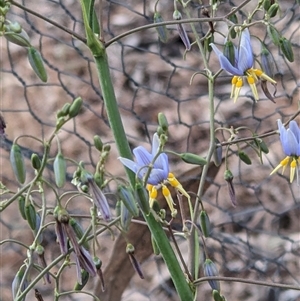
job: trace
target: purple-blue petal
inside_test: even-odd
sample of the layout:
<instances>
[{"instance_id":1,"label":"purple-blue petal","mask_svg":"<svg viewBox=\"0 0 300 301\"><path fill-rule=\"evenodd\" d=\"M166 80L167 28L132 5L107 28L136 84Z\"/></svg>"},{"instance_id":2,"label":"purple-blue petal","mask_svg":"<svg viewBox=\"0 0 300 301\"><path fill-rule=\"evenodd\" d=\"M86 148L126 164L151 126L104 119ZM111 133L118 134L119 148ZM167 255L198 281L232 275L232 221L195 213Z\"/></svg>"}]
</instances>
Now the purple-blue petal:
<instances>
[{"instance_id":1,"label":"purple-blue petal","mask_svg":"<svg viewBox=\"0 0 300 301\"><path fill-rule=\"evenodd\" d=\"M152 185L156 185L163 182L167 177L165 171L166 170L160 169L153 169L150 174L149 179L148 177L147 183L151 184Z\"/></svg>"},{"instance_id":2,"label":"purple-blue petal","mask_svg":"<svg viewBox=\"0 0 300 301\"><path fill-rule=\"evenodd\" d=\"M289 128L287 131L287 139L288 147L290 152L291 153L287 155L297 155L298 153L299 145L294 134L293 133Z\"/></svg>"},{"instance_id":3,"label":"purple-blue petal","mask_svg":"<svg viewBox=\"0 0 300 301\"><path fill-rule=\"evenodd\" d=\"M300 129L296 121L294 120L293 120L289 123L289 127L292 132L295 136L296 139L299 144L300 142Z\"/></svg>"},{"instance_id":4,"label":"purple-blue petal","mask_svg":"<svg viewBox=\"0 0 300 301\"><path fill-rule=\"evenodd\" d=\"M157 133L156 132L153 136L152 143L152 148L151 152L153 157L157 154L159 147L160 141L159 137Z\"/></svg>"},{"instance_id":5,"label":"purple-blue petal","mask_svg":"<svg viewBox=\"0 0 300 301\"><path fill-rule=\"evenodd\" d=\"M150 164L153 158L153 157L144 147L140 146L138 147L137 147L133 150L133 154L135 155L137 163L140 166L146 166Z\"/></svg>"},{"instance_id":6,"label":"purple-blue petal","mask_svg":"<svg viewBox=\"0 0 300 301\"><path fill-rule=\"evenodd\" d=\"M138 168L136 162L133 161L126 158L120 157L119 158L119 159L123 165L130 169L131 170L135 173L137 172Z\"/></svg>"},{"instance_id":7,"label":"purple-blue petal","mask_svg":"<svg viewBox=\"0 0 300 301\"><path fill-rule=\"evenodd\" d=\"M238 63L238 70L244 74L245 71L253 67L253 56L252 51L250 52L249 53L248 49L241 45L239 48Z\"/></svg>"}]
</instances>

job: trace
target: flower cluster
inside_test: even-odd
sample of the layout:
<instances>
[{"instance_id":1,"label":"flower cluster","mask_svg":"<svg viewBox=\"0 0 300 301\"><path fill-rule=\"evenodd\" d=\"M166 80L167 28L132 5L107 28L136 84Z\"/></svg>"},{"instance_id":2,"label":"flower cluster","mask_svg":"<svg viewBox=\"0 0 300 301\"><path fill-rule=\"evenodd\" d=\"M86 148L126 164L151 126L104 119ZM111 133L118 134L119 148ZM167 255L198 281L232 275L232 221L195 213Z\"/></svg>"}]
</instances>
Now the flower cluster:
<instances>
[{"instance_id":1,"label":"flower cluster","mask_svg":"<svg viewBox=\"0 0 300 301\"><path fill-rule=\"evenodd\" d=\"M297 182L298 180L298 167L300 164L300 128L294 120L289 123L289 129L286 129L280 120L278 120L278 127L280 135L280 139L282 146L284 152L286 156L279 164L271 173L271 175L273 174L281 168L283 169L282 174L288 164L290 167L290 183L292 183L294 179L295 173L297 174Z\"/></svg>"},{"instance_id":2,"label":"flower cluster","mask_svg":"<svg viewBox=\"0 0 300 301\"><path fill-rule=\"evenodd\" d=\"M188 198L190 198L188 194L179 182L171 172L169 172L169 167L168 158L167 154L160 152L160 141L157 133L155 133L153 137L152 144L152 148L151 153L147 151L144 147L140 146L136 147L133 151L137 162L121 157L119 158L123 165L131 170L141 179L147 183L147 189L149 193L149 199L150 207L152 207L154 202L157 198L158 190L161 189L162 193L166 200L171 211L172 216L175 217L178 211L174 207L174 202L169 189L167 186L168 184L175 188L179 192Z\"/></svg>"},{"instance_id":3,"label":"flower cluster","mask_svg":"<svg viewBox=\"0 0 300 301\"><path fill-rule=\"evenodd\" d=\"M223 69L233 75L232 82L231 98L234 98L234 102L236 102L243 84L243 78L245 75L249 84L256 102L259 98L256 86L256 82L258 81L258 78L271 82L272 84L276 84L276 81L271 78L266 74L262 70L253 68L254 58L250 40L250 35L248 29L244 29L241 34L240 43L238 48L234 46L232 59L228 57L219 50L214 44L210 44L212 48L218 57L222 69Z\"/></svg>"}]
</instances>

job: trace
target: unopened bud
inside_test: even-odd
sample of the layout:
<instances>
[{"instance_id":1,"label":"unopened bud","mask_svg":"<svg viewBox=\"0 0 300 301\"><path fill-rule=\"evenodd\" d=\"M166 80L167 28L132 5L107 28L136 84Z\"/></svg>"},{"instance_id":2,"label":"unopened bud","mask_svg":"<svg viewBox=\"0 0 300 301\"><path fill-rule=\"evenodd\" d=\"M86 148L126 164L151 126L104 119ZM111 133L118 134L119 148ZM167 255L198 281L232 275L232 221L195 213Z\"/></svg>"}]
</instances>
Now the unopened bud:
<instances>
[{"instance_id":1,"label":"unopened bud","mask_svg":"<svg viewBox=\"0 0 300 301\"><path fill-rule=\"evenodd\" d=\"M7 31L4 33L4 37L10 42L14 44L18 45L22 47L31 47L30 40L30 39L27 33L22 29L21 32L17 33L12 31Z\"/></svg>"},{"instance_id":2,"label":"unopened bud","mask_svg":"<svg viewBox=\"0 0 300 301\"><path fill-rule=\"evenodd\" d=\"M169 131L168 130L168 125L169 127L167 119L164 113L160 112L158 115L158 123L160 127L161 125L162 130L165 132Z\"/></svg>"},{"instance_id":3,"label":"unopened bud","mask_svg":"<svg viewBox=\"0 0 300 301\"><path fill-rule=\"evenodd\" d=\"M26 220L27 220L29 225L32 230L35 230L36 228L36 211L34 206L31 203L25 206L25 212Z\"/></svg>"},{"instance_id":4,"label":"unopened bud","mask_svg":"<svg viewBox=\"0 0 300 301\"><path fill-rule=\"evenodd\" d=\"M94 138L94 144L96 149L100 152L103 150L103 143L101 139L98 135L95 135Z\"/></svg>"},{"instance_id":5,"label":"unopened bud","mask_svg":"<svg viewBox=\"0 0 300 301\"><path fill-rule=\"evenodd\" d=\"M132 189L128 186L123 186L123 185L118 187L118 193L122 201L131 214L132 216L137 217L139 214L139 210L137 206L136 199L134 196Z\"/></svg>"},{"instance_id":6,"label":"unopened bud","mask_svg":"<svg viewBox=\"0 0 300 301\"><path fill-rule=\"evenodd\" d=\"M81 284L78 280L76 283L74 287L74 290L77 291L81 291L87 283L89 279L89 274L86 270L82 269L81 270Z\"/></svg>"},{"instance_id":7,"label":"unopened bud","mask_svg":"<svg viewBox=\"0 0 300 301\"><path fill-rule=\"evenodd\" d=\"M271 5L271 1L269 0L264 0L263 4L263 8L266 10L264 11L268 11Z\"/></svg>"},{"instance_id":8,"label":"unopened bud","mask_svg":"<svg viewBox=\"0 0 300 301\"><path fill-rule=\"evenodd\" d=\"M64 117L68 115L69 114L69 110L71 105L70 103L65 103L61 110L60 109L57 113L57 118Z\"/></svg>"},{"instance_id":9,"label":"unopened bud","mask_svg":"<svg viewBox=\"0 0 300 301\"><path fill-rule=\"evenodd\" d=\"M222 162L222 147L220 144L219 146L220 142L216 137L215 140L215 145L216 143L215 149L213 155L213 159L214 163L216 166L220 166Z\"/></svg>"},{"instance_id":10,"label":"unopened bud","mask_svg":"<svg viewBox=\"0 0 300 301\"><path fill-rule=\"evenodd\" d=\"M150 211L149 202L149 200L148 195L146 190L140 183L136 183L136 187L137 199L139 205L141 209L144 214L148 215Z\"/></svg>"},{"instance_id":11,"label":"unopened bud","mask_svg":"<svg viewBox=\"0 0 300 301\"><path fill-rule=\"evenodd\" d=\"M238 19L236 14L231 14L233 15L230 15L228 19L235 24L239 23L238 22ZM237 34L235 30L235 28L231 28L230 33L231 38L234 39L235 39Z\"/></svg>"},{"instance_id":12,"label":"unopened bud","mask_svg":"<svg viewBox=\"0 0 300 301\"><path fill-rule=\"evenodd\" d=\"M123 202L121 202L121 208L120 222L122 229L126 232L128 231L130 223L131 223L132 216L131 214Z\"/></svg>"},{"instance_id":13,"label":"unopened bud","mask_svg":"<svg viewBox=\"0 0 300 301\"><path fill-rule=\"evenodd\" d=\"M157 26L156 29L157 32L160 40L164 43L166 43L168 39L168 34L167 29L165 25L160 25L162 26ZM160 13L156 12L155 11L154 18L154 23L160 23L164 21Z\"/></svg>"},{"instance_id":14,"label":"unopened bud","mask_svg":"<svg viewBox=\"0 0 300 301\"><path fill-rule=\"evenodd\" d=\"M36 74L43 82L47 82L47 75L43 60L41 55L40 52L33 47L29 47L28 50L28 59L30 64L32 68Z\"/></svg>"},{"instance_id":15,"label":"unopened bud","mask_svg":"<svg viewBox=\"0 0 300 301\"><path fill-rule=\"evenodd\" d=\"M60 151L55 158L53 165L55 178L56 185L60 188L63 187L66 181L66 162L64 157Z\"/></svg>"},{"instance_id":16,"label":"unopened bud","mask_svg":"<svg viewBox=\"0 0 300 301\"><path fill-rule=\"evenodd\" d=\"M199 165L203 166L203 165L207 164L207 162L205 158L199 156L192 153L182 153L181 155L180 153L180 158L185 162L190 164Z\"/></svg>"},{"instance_id":17,"label":"unopened bud","mask_svg":"<svg viewBox=\"0 0 300 301\"><path fill-rule=\"evenodd\" d=\"M209 217L206 212L207 211L202 210L200 213L200 225L202 232L205 238L210 236L211 229Z\"/></svg>"},{"instance_id":18,"label":"unopened bud","mask_svg":"<svg viewBox=\"0 0 300 301\"><path fill-rule=\"evenodd\" d=\"M22 216L24 220L26 220L25 209L25 198L22 194L18 199L19 210L21 215Z\"/></svg>"},{"instance_id":19,"label":"unopened bud","mask_svg":"<svg viewBox=\"0 0 300 301\"><path fill-rule=\"evenodd\" d=\"M294 61L294 54L292 48L291 42L284 37L282 38L281 38L279 42L281 51L282 51L284 55L290 63Z\"/></svg>"},{"instance_id":20,"label":"unopened bud","mask_svg":"<svg viewBox=\"0 0 300 301\"><path fill-rule=\"evenodd\" d=\"M78 114L82 106L83 102L81 97L79 97L75 99L72 103L69 110L69 117L72 118L76 117Z\"/></svg>"},{"instance_id":21,"label":"unopened bud","mask_svg":"<svg viewBox=\"0 0 300 301\"><path fill-rule=\"evenodd\" d=\"M267 12L270 18L275 17L278 11L279 7L278 3L275 3L271 5Z\"/></svg>"},{"instance_id":22,"label":"unopened bud","mask_svg":"<svg viewBox=\"0 0 300 301\"><path fill-rule=\"evenodd\" d=\"M33 153L31 157L31 163L34 169L38 171L40 169L41 165L41 161L37 154Z\"/></svg>"},{"instance_id":23,"label":"unopened bud","mask_svg":"<svg viewBox=\"0 0 300 301\"><path fill-rule=\"evenodd\" d=\"M239 157L242 161L248 165L251 165L252 163L251 159L249 157L245 152L241 151L239 151L238 154Z\"/></svg>"},{"instance_id":24,"label":"unopened bud","mask_svg":"<svg viewBox=\"0 0 300 301\"><path fill-rule=\"evenodd\" d=\"M210 259L206 259L204 263L204 274L206 277L210 277L217 276L219 275L218 270L214 262L213 263ZM216 280L208 280L208 282L212 289L215 290L220 291L220 282Z\"/></svg>"},{"instance_id":25,"label":"unopened bud","mask_svg":"<svg viewBox=\"0 0 300 301\"><path fill-rule=\"evenodd\" d=\"M281 36L280 34L274 26L268 25L267 28L267 32L270 38L274 44L278 46L280 43Z\"/></svg>"},{"instance_id":26,"label":"unopened bud","mask_svg":"<svg viewBox=\"0 0 300 301\"><path fill-rule=\"evenodd\" d=\"M24 184L24 183L26 179L26 170L23 156L21 152L21 148L16 144L14 143L11 148L10 155L10 161L16 178L20 184Z\"/></svg>"},{"instance_id":27,"label":"unopened bud","mask_svg":"<svg viewBox=\"0 0 300 301\"><path fill-rule=\"evenodd\" d=\"M274 60L272 55L264 45L262 44L261 58L261 62L262 68L265 74L272 78L274 77Z\"/></svg>"},{"instance_id":28,"label":"unopened bud","mask_svg":"<svg viewBox=\"0 0 300 301\"><path fill-rule=\"evenodd\" d=\"M220 291L215 290L214 289L212 293L214 300L215 301L226 301L225 297L218 292Z\"/></svg>"}]
</instances>

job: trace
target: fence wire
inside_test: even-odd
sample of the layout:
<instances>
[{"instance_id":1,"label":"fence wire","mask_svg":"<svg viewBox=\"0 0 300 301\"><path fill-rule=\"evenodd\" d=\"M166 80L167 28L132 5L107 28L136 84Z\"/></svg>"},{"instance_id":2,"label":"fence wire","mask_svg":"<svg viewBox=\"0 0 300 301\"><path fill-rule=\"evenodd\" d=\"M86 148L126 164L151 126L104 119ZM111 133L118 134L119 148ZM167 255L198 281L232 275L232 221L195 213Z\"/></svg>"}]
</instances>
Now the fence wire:
<instances>
[{"instance_id":1,"label":"fence wire","mask_svg":"<svg viewBox=\"0 0 300 301\"><path fill-rule=\"evenodd\" d=\"M83 161L91 171L97 165L98 155L93 146L93 136L97 134L113 148L106 166L108 172L116 176L124 176L109 126L93 60L83 43L62 30L13 5L7 18L19 22L30 36L32 44L41 51L48 73L48 83L41 83L30 68L25 49L7 42L2 38L0 42L1 75L0 79L1 111L6 122L6 137L1 140L1 182L12 190L18 189L9 162L9 151L14 139L21 135L31 135L43 139L48 137L55 127L55 115L65 102L70 102L79 95L84 99L84 106L79 116L64 126L59 135L64 155L78 161ZM224 165L207 176L207 186L203 200L212 224L212 235L205 241L209 254L215 260L222 276L259 280L299 285L300 279L300 231L299 213L300 189L296 183L290 184L288 174L268 176L282 158L283 153L277 135L264 138L270 150L261 163L251 148L243 148L253 162L249 166L240 161L236 154L236 148L232 147L228 163L233 174L238 205L235 209L231 203L223 176ZM157 127L157 114L163 111L169 122L169 137L167 148L178 153L186 151L205 155L209 144L209 115L207 79L198 73L190 84L193 74L203 70L204 66L195 46L183 57L185 49L174 26L168 26L169 39L166 45L159 40L155 29L142 30L120 39L108 47L109 61L117 99L127 135L132 149L140 144L150 147L151 139ZM286 121L298 110L299 90L300 39L299 32L300 11L298 1L279 1L281 12L274 22L277 29L292 43L295 61L291 64L272 42L261 24L251 28L251 34L260 38L272 53L275 63L275 76L277 83L276 103L272 103L261 92L259 102L255 103L249 87L244 87L236 104L230 98L230 77L224 72L218 77L215 87L216 128L245 126L260 134L277 129L276 119ZM104 39L109 41L128 30L152 23L155 1L108 1L102 1L102 17L104 21ZM177 300L177 296L161 259L152 255L144 257L141 263L146 279L141 281L135 274L123 293L122 300ZM23 0L22 5L67 28L80 35L84 34L79 1ZM222 292L228 300L263 301L300 301L300 291L286 290L229 282L222 284ZM11 300L11 284L13 278L26 256L26 250L19 245L12 243L1 244L0 301ZM27 245L31 243L32 235L20 217L17 204L13 204L0 215L0 240L15 239ZM170 156L172 169L183 184L193 193L197 192L200 170L181 163L175 156ZM109 261L113 252L126 252L117 249L109 234L100 235L101 253L104 272L114 261ZM44 239L47 261L53 260L59 253L54 232L48 229ZM42 153L41 146L33 140L22 138L20 144L29 167L32 153ZM158 7L165 21L173 19L173 1L160 0ZM38 288L45 300L53 300L53 284L41 284ZM221 3L218 13L222 17L241 1L226 1ZM243 22L257 1L250 1L238 15L239 24ZM210 300L210 289L205 282L200 287L199 300ZM191 1L193 17L203 17L202 5L195 1ZM72 209L74 214L87 213L90 205L76 203ZM208 29L208 23L198 23L196 27L200 37L204 36ZM138 258L139 250L152 247L146 241L131 241L136 245ZM218 59L211 53L210 62L214 72L219 71ZM259 40L252 37L254 52L258 59L260 52ZM86 296L69 295L62 300L85 300ZM217 136L221 143L229 138L226 132L218 131ZM69 288L71 280L63 274L61 287ZM216 24L216 31L228 30L222 22ZM223 44L223 38L216 33L215 44ZM98 283L89 283L87 290L93 291ZM239 138L248 137L250 132L240 131ZM49 180L53 180L53 172L50 165L48 171ZM75 166L68 166L69 181ZM193 36L187 23L185 27L192 40ZM185 242L179 238L178 243L185 250ZM53 201L53 195L49 192L49 203ZM110 205L115 207L115 200L111 198ZM115 274L128 272L120 269ZM50 151L54 156L57 149ZM180 230L180 223L174 227Z\"/></svg>"}]
</instances>

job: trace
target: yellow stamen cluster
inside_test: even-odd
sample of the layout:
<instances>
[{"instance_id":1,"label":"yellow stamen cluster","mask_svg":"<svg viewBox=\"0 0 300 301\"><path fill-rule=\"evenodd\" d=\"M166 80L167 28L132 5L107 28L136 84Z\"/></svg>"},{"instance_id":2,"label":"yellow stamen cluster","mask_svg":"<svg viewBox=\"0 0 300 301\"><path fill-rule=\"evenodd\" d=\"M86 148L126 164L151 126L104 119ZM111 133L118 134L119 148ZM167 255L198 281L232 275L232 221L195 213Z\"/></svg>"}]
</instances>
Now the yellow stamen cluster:
<instances>
[{"instance_id":1,"label":"yellow stamen cluster","mask_svg":"<svg viewBox=\"0 0 300 301\"><path fill-rule=\"evenodd\" d=\"M165 184L169 184L173 187L183 195L189 199L191 199L189 195L184 189L180 183L175 177L172 173L169 173L167 180L163 183L159 184L155 186L150 184L147 184L147 189L149 193L149 202L151 209L153 206L153 204L157 197L157 190L162 187L162 193L167 202L168 205L171 211L171 216L174 217L177 215L177 211L174 207L175 204L169 189Z\"/></svg>"},{"instance_id":2,"label":"yellow stamen cluster","mask_svg":"<svg viewBox=\"0 0 300 301\"><path fill-rule=\"evenodd\" d=\"M256 101L259 99L256 83L259 77L260 78L266 80L272 83L272 84L276 84L276 81L271 78L262 71L263 70L255 69L251 68L246 71L245 74L247 78L248 83L252 91L254 97ZM233 76L231 83L232 84L231 97L232 98L234 98L235 103L239 95L241 89L243 85L243 77L241 76Z\"/></svg>"},{"instance_id":3,"label":"yellow stamen cluster","mask_svg":"<svg viewBox=\"0 0 300 301\"><path fill-rule=\"evenodd\" d=\"M282 160L277 167L274 168L270 175L274 174L276 172L281 168L282 168L282 174L284 173L285 169L288 164L290 165L290 183L292 183L294 179L296 171L298 164L300 165L300 155L299 157L295 156L291 157L292 156L288 156Z\"/></svg>"}]
</instances>

